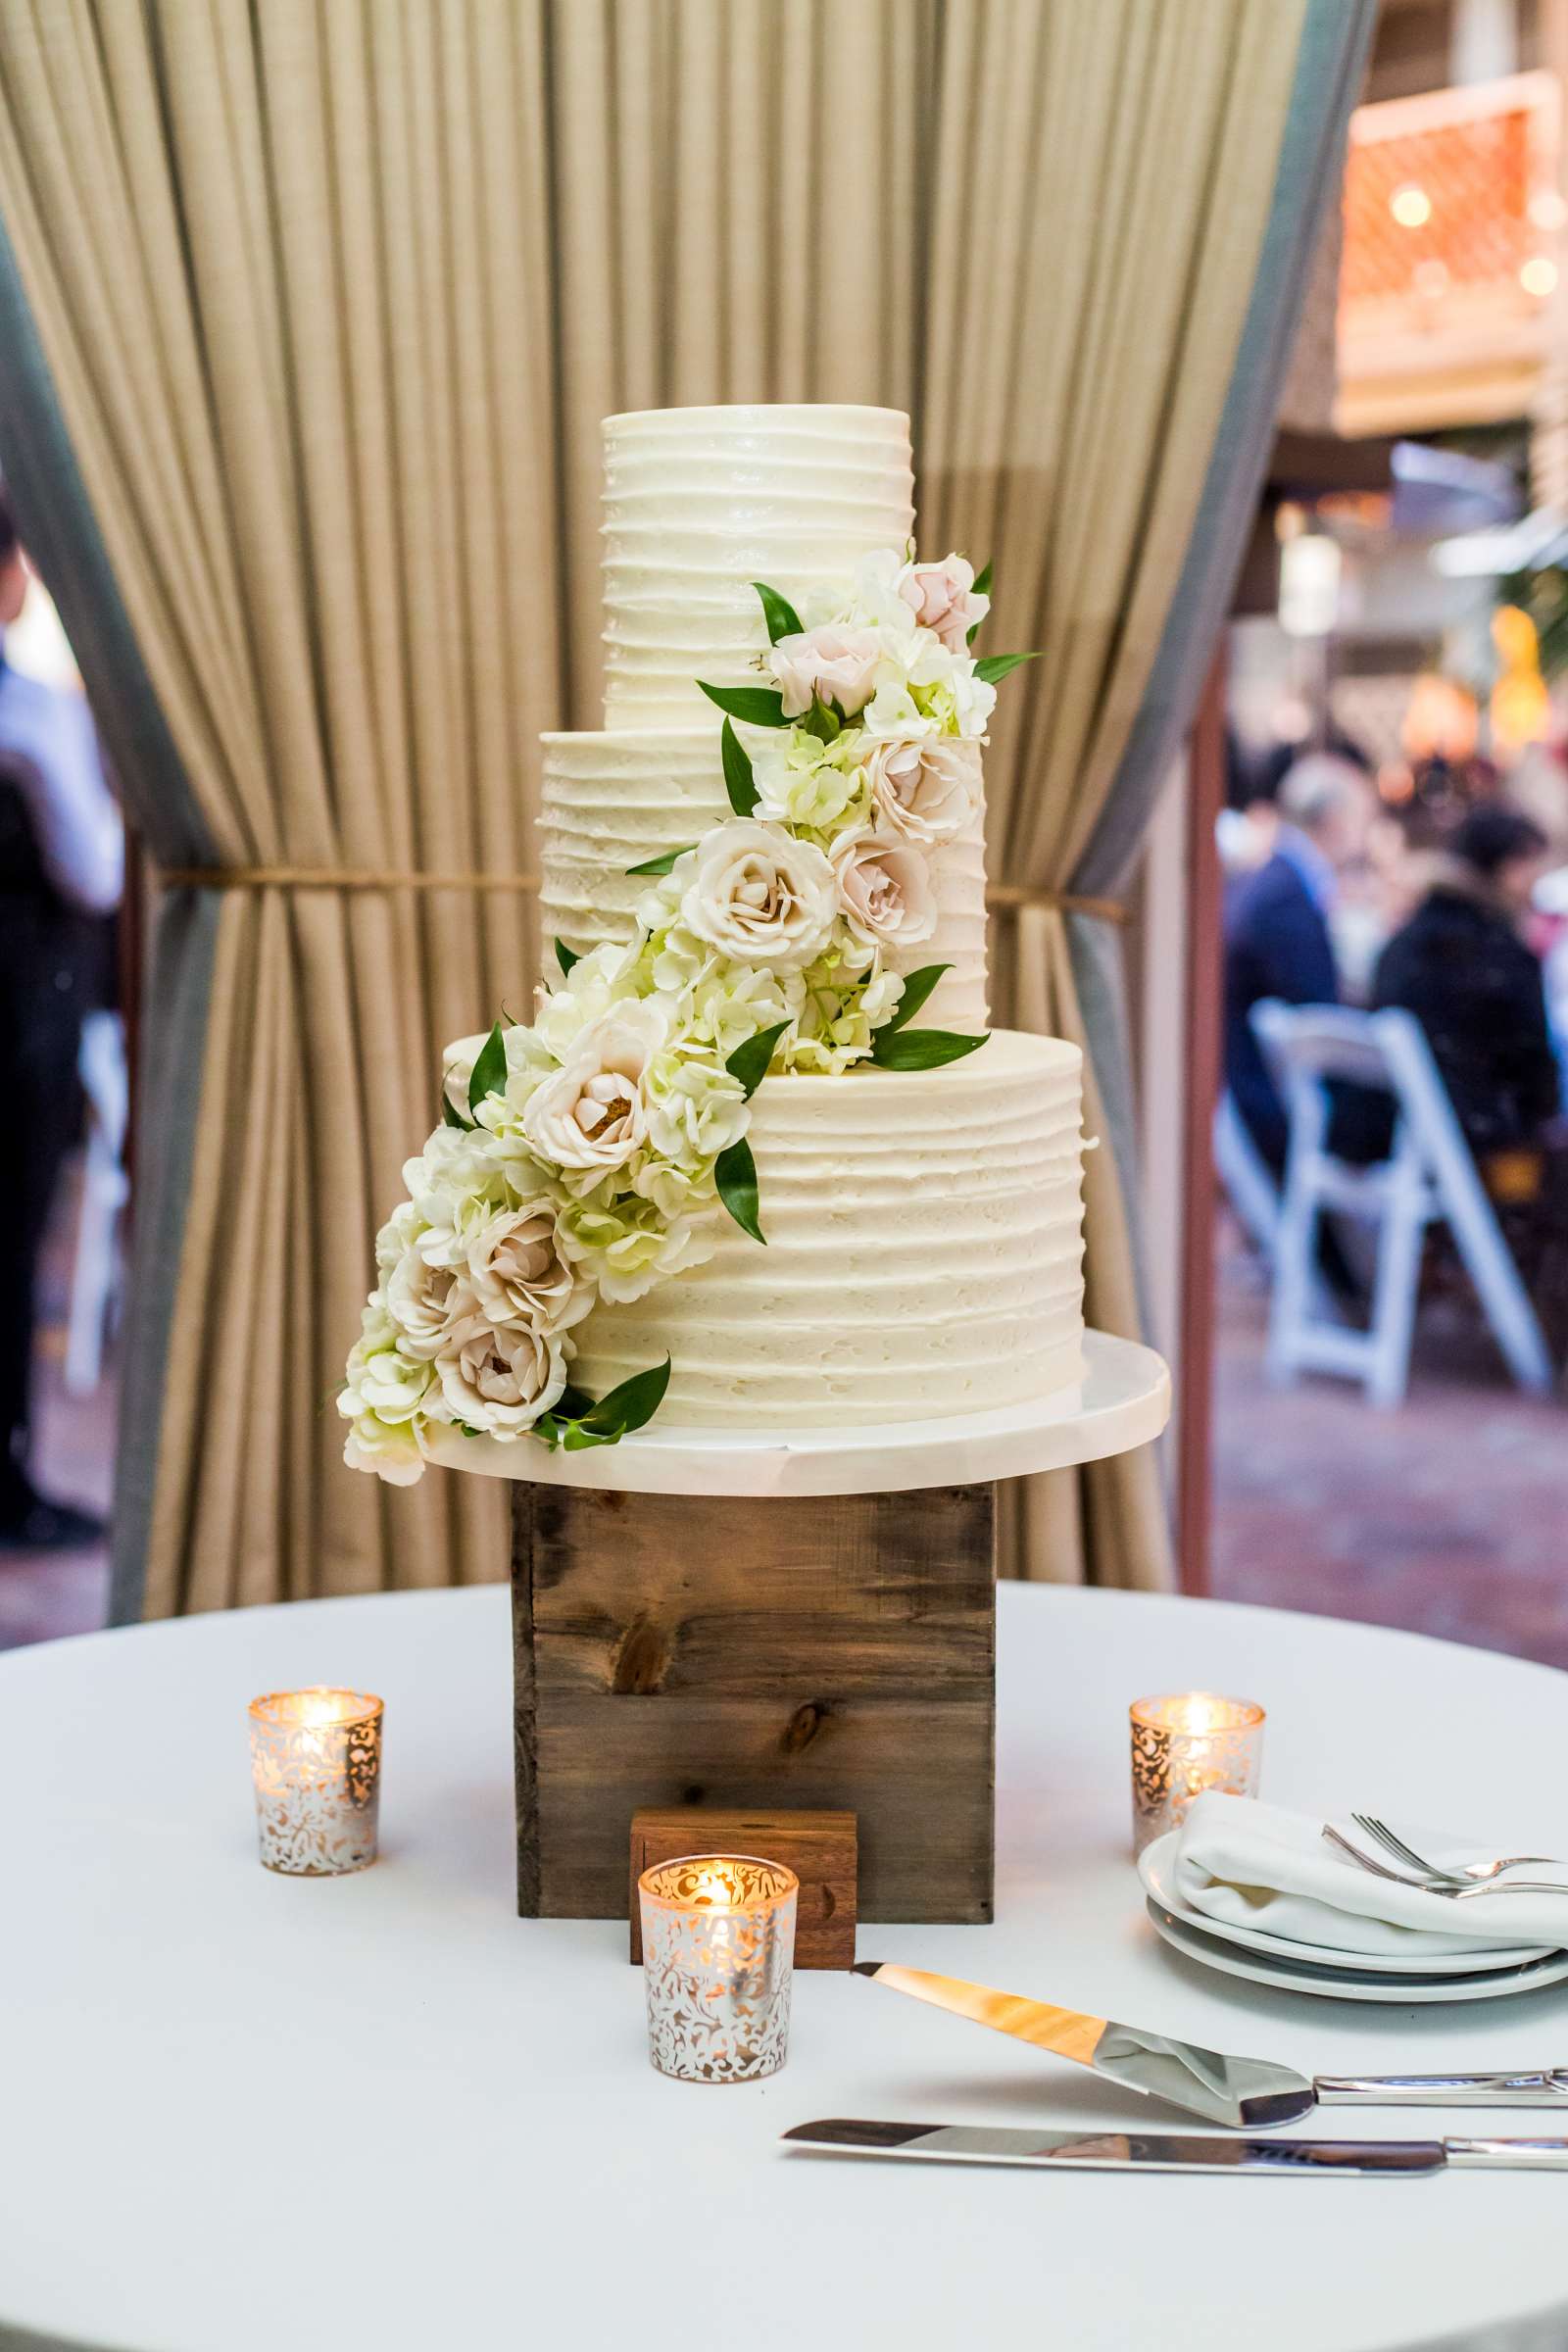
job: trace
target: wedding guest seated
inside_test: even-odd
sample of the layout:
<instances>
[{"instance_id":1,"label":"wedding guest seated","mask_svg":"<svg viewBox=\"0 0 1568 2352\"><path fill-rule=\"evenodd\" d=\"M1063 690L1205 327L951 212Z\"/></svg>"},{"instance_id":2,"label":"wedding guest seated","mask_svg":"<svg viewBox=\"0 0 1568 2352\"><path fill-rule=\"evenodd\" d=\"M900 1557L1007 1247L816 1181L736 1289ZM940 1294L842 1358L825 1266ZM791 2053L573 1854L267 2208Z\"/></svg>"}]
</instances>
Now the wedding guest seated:
<instances>
[{"instance_id":1,"label":"wedding guest seated","mask_svg":"<svg viewBox=\"0 0 1568 2352\"><path fill-rule=\"evenodd\" d=\"M120 901L123 860L122 823L103 771L90 715L81 696L19 673L5 659L4 631L22 615L29 579L4 489L0 484L0 1100L5 1107L0 1129L0 1551L70 1548L101 1538L101 1520L68 1500L40 1493L31 1476L32 1386L39 1262L57 1181L81 1118L76 1067L83 1014L98 1000L109 954L107 919Z\"/></svg>"},{"instance_id":2,"label":"wedding guest seated","mask_svg":"<svg viewBox=\"0 0 1568 2352\"><path fill-rule=\"evenodd\" d=\"M1549 1029L1541 963L1519 929L1548 857L1547 837L1530 816L1494 801L1476 808L1459 823L1414 913L1384 949L1373 978L1374 1006L1400 1006L1413 1014L1423 1028L1461 1127L1485 1175L1494 1168L1506 1192L1510 1179L1498 1161L1541 1151L1559 1109L1559 1071Z\"/></svg>"},{"instance_id":3,"label":"wedding guest seated","mask_svg":"<svg viewBox=\"0 0 1568 2352\"><path fill-rule=\"evenodd\" d=\"M1279 827L1272 852L1260 868L1237 881L1227 903L1225 925L1225 1078L1236 1107L1265 1161L1278 1174L1284 1170L1288 1139L1287 1117L1252 1032L1250 1016L1253 1004L1270 998L1297 1004L1335 1003L1339 992L1330 921L1341 872L1363 855L1375 808L1364 772L1345 758L1325 753L1305 755L1291 767L1278 790Z\"/></svg>"}]
</instances>

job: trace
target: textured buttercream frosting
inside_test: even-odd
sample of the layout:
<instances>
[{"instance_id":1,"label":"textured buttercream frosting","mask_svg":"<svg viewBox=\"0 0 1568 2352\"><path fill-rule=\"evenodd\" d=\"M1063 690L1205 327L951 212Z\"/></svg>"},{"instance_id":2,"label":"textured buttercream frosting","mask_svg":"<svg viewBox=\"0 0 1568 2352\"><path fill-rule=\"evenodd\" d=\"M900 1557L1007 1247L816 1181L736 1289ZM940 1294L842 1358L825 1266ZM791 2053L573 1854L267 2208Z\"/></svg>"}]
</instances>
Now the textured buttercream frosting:
<instances>
[{"instance_id":1,"label":"textured buttercream frosting","mask_svg":"<svg viewBox=\"0 0 1568 2352\"><path fill-rule=\"evenodd\" d=\"M627 868L689 845L730 813L722 776L718 714L701 730L546 734L544 748L539 842L544 970L552 978L558 968L552 944L558 939L579 954L607 940L630 940L636 904L650 883ZM938 917L932 936L888 957L901 972L939 961L952 967L920 1015L923 1023L983 1028L987 1017L983 812L979 808L964 835L928 853Z\"/></svg>"},{"instance_id":2,"label":"textured buttercream frosting","mask_svg":"<svg viewBox=\"0 0 1568 2352\"><path fill-rule=\"evenodd\" d=\"M759 1173L765 1250L720 1216L712 1257L627 1304L599 1307L581 1328L575 1377L596 1394L669 1353L673 1368L660 1422L673 1426L860 1426L979 1411L1046 1395L1082 1378L1081 1054L1063 1042L1000 1030L968 1059L936 1071L768 1078L757 1094L750 1136Z\"/></svg>"},{"instance_id":3,"label":"textured buttercream frosting","mask_svg":"<svg viewBox=\"0 0 1568 2352\"><path fill-rule=\"evenodd\" d=\"M655 410L614 416L605 420L604 569L607 724L613 728L691 725L709 707L694 681L755 682L755 659L768 643L753 582L761 579L795 601L828 588L848 592L861 557L881 549L903 549L914 530L908 418L897 411L854 406L779 406Z\"/></svg>"}]
</instances>

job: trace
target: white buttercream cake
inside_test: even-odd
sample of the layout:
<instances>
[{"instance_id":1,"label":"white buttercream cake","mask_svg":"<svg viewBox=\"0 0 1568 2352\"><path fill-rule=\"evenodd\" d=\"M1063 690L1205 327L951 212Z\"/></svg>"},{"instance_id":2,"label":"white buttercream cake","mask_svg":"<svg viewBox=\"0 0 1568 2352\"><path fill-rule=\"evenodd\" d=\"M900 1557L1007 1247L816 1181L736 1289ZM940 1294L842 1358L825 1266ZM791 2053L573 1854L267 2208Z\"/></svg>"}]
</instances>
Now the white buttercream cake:
<instances>
[{"instance_id":1,"label":"white buttercream cake","mask_svg":"<svg viewBox=\"0 0 1568 2352\"><path fill-rule=\"evenodd\" d=\"M768 1239L765 1249L728 1224L710 1257L629 1302L600 1304L580 1328L574 1376L596 1395L668 1351L672 1368L662 1425L827 1426L923 1419L1021 1402L1082 1378L1081 1054L1065 1042L999 1030L970 1057L943 1068L768 1076L756 1093L750 1133ZM718 715L696 682L754 683L768 641L755 581L803 603L851 588L861 558L906 545L914 531L908 421L901 413L865 407L761 407L648 411L606 420L606 729L545 736L540 856L547 973L559 941L574 953L631 936L641 882L626 869L688 844L727 813ZM972 1031L987 1021L983 817L932 855L937 928L894 965L950 964L920 1019Z\"/></svg>"}]
</instances>

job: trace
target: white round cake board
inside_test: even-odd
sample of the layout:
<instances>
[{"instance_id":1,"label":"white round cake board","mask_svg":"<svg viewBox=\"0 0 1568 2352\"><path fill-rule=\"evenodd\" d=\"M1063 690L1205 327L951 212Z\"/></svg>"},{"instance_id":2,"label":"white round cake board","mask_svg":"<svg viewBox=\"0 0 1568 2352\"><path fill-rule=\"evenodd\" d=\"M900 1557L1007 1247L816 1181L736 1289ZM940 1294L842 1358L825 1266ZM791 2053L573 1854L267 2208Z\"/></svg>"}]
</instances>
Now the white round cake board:
<instances>
[{"instance_id":1,"label":"white round cake board","mask_svg":"<svg viewBox=\"0 0 1568 2352\"><path fill-rule=\"evenodd\" d=\"M1153 1439L1163 1430L1170 1410L1170 1377L1164 1361L1151 1348L1091 1330L1085 1334L1085 1377L1081 1384L995 1410L894 1425L757 1431L654 1425L613 1445L574 1452L553 1451L531 1438L508 1442L445 1431L430 1446L430 1460L447 1467L494 1477L622 1493L769 1496L857 1494L993 1481L1108 1458Z\"/></svg>"}]
</instances>

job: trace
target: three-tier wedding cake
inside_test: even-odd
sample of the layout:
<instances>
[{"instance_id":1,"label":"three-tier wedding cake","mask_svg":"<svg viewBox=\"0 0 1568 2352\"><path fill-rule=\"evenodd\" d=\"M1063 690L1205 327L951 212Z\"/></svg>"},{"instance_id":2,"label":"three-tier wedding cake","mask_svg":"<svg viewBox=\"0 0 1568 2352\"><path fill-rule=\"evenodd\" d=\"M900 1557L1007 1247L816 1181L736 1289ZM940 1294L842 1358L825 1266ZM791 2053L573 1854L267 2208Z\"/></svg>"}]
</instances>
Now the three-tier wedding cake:
<instances>
[{"instance_id":1,"label":"three-tier wedding cake","mask_svg":"<svg viewBox=\"0 0 1568 2352\"><path fill-rule=\"evenodd\" d=\"M931 1420L1038 1398L1082 1378L1080 1053L1065 1042L986 1028L986 924L981 747L998 681L1023 657L974 654L990 581L959 558L915 561L907 418L873 407L669 409L612 417L605 425L606 728L545 737L539 856L547 980L533 1024L465 1041L448 1054L440 1125L406 1172L411 1196L380 1236L379 1274L343 1397L351 1461L395 1478L416 1477L433 1431L604 1445L645 1423L782 1430Z\"/></svg>"}]
</instances>

